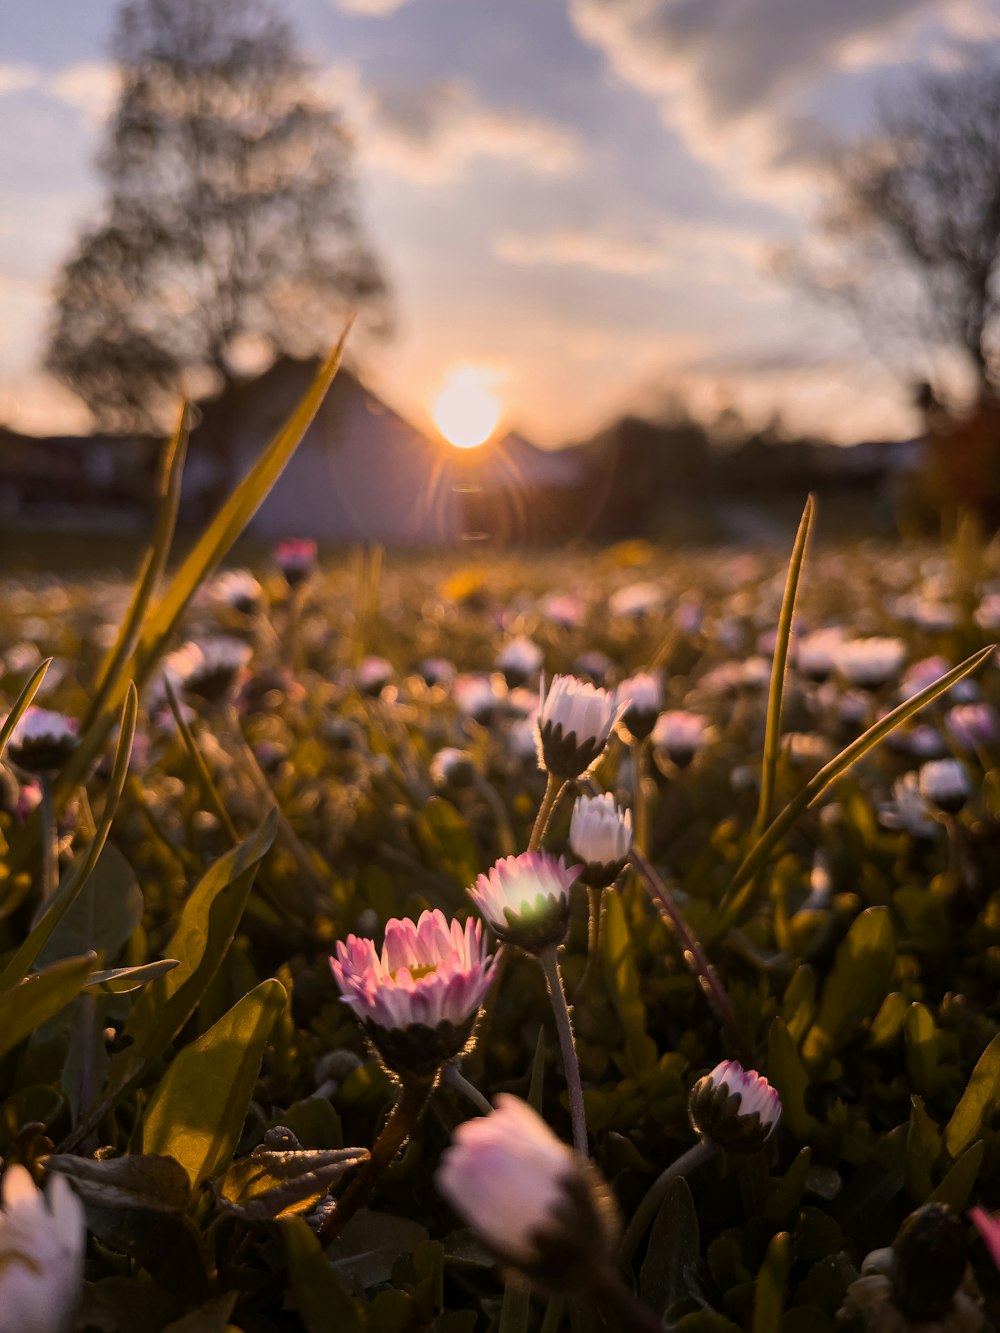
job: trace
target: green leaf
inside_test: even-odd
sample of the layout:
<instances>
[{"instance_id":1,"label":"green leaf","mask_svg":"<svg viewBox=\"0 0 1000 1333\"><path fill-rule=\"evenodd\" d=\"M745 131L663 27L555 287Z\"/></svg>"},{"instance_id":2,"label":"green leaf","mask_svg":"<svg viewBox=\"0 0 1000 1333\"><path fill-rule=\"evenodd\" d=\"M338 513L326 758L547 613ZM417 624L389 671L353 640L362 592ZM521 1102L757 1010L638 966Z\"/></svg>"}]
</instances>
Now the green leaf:
<instances>
[{"instance_id":1,"label":"green leaf","mask_svg":"<svg viewBox=\"0 0 1000 1333\"><path fill-rule=\"evenodd\" d=\"M654 1066L657 1056L656 1045L646 1034L646 1013L635 963L635 952L619 895L615 893L606 893L604 899L604 927L600 943L606 985L625 1037L624 1059L632 1072L637 1074Z\"/></svg>"},{"instance_id":2,"label":"green leaf","mask_svg":"<svg viewBox=\"0 0 1000 1333\"><path fill-rule=\"evenodd\" d=\"M293 1294L305 1333L329 1333L335 1329L339 1333L363 1333L364 1325L356 1305L344 1288L324 1253L316 1237L302 1218L292 1217L280 1223Z\"/></svg>"},{"instance_id":3,"label":"green leaf","mask_svg":"<svg viewBox=\"0 0 1000 1333\"><path fill-rule=\"evenodd\" d=\"M772 1239L768 1247L763 1264L756 1280L752 1333L772 1333L779 1328L784 1307L785 1288L791 1261L791 1238L787 1232L779 1232Z\"/></svg>"},{"instance_id":4,"label":"green leaf","mask_svg":"<svg viewBox=\"0 0 1000 1333\"><path fill-rule=\"evenodd\" d=\"M947 1204L955 1213L959 1213L965 1208L977 1179L985 1151L985 1141L981 1139L971 1145L959 1158L947 1173L940 1183L931 1193L926 1201Z\"/></svg>"},{"instance_id":5,"label":"green leaf","mask_svg":"<svg viewBox=\"0 0 1000 1333\"><path fill-rule=\"evenodd\" d=\"M814 497L810 495L807 499L801 518L788 569L777 629L770 681L759 804L753 835L755 840L761 836L771 817L781 740L781 723L782 701L788 653L793 629L793 621L796 598L815 509Z\"/></svg>"},{"instance_id":6,"label":"green leaf","mask_svg":"<svg viewBox=\"0 0 1000 1333\"><path fill-rule=\"evenodd\" d=\"M20 718L30 705L53 659L50 657L43 660L36 668L22 689L17 699L0 726L0 757L2 757L11 734Z\"/></svg>"},{"instance_id":7,"label":"green leaf","mask_svg":"<svg viewBox=\"0 0 1000 1333\"><path fill-rule=\"evenodd\" d=\"M167 1156L130 1154L115 1158L101 1159L84 1158L69 1154L50 1154L45 1159L45 1170L59 1172L72 1182L76 1191L86 1203L113 1209L133 1208L178 1213L185 1211L191 1200L191 1188L187 1174L177 1161Z\"/></svg>"},{"instance_id":8,"label":"green leaf","mask_svg":"<svg viewBox=\"0 0 1000 1333\"><path fill-rule=\"evenodd\" d=\"M121 726L114 765L100 821L86 853L49 902L27 937L0 974L0 989L13 983L31 968L55 930L85 886L99 859L109 833L127 775L138 710L138 697L134 686L129 683L122 711Z\"/></svg>"},{"instance_id":9,"label":"green leaf","mask_svg":"<svg viewBox=\"0 0 1000 1333\"><path fill-rule=\"evenodd\" d=\"M81 738L81 744L58 781L55 803L58 812L87 772L103 746L112 727L116 708L125 690L125 681L131 677L140 691L144 688L199 586L220 563L267 496L305 434L339 368L344 343L348 329L293 412L203 532L194 547L174 575L159 602L144 618L138 644L119 672L114 688L109 691L107 707Z\"/></svg>"},{"instance_id":10,"label":"green leaf","mask_svg":"<svg viewBox=\"0 0 1000 1333\"><path fill-rule=\"evenodd\" d=\"M147 986L133 1007L126 1029L134 1043L112 1059L108 1089L98 1105L83 1120L63 1146L68 1149L92 1131L111 1108L140 1081L193 1014L229 950L247 902L257 867L273 841L277 821L272 811L250 838L215 862L186 901L177 928L165 951L179 965Z\"/></svg>"},{"instance_id":11,"label":"green leaf","mask_svg":"<svg viewBox=\"0 0 1000 1333\"><path fill-rule=\"evenodd\" d=\"M694 1267L700 1259L700 1236L697 1212L688 1183L683 1176L676 1176L669 1184L653 1225L640 1273L639 1288L641 1299L660 1315L689 1293L685 1275L687 1270Z\"/></svg>"},{"instance_id":12,"label":"green leaf","mask_svg":"<svg viewBox=\"0 0 1000 1333\"><path fill-rule=\"evenodd\" d=\"M793 1161L785 1175L777 1185L769 1197L764 1209L764 1216L770 1221L779 1225L789 1226L793 1224L800 1205L807 1182L811 1163L811 1149L803 1148Z\"/></svg>"},{"instance_id":13,"label":"green leaf","mask_svg":"<svg viewBox=\"0 0 1000 1333\"><path fill-rule=\"evenodd\" d=\"M907 1067L911 1082L920 1093L933 1098L939 1089L941 1081L939 1067L941 1055L941 1037L929 1007L919 1003L911 1003L904 1019L904 1030L907 1052Z\"/></svg>"},{"instance_id":14,"label":"green leaf","mask_svg":"<svg viewBox=\"0 0 1000 1333\"><path fill-rule=\"evenodd\" d=\"M859 1025L878 1010L884 999L895 961L895 937L888 908L883 907L867 908L856 918L837 950L833 967L823 987L818 1015L806 1036L802 1050L803 1065L814 1076L821 1074L831 1058L856 1031Z\"/></svg>"},{"instance_id":15,"label":"green leaf","mask_svg":"<svg viewBox=\"0 0 1000 1333\"><path fill-rule=\"evenodd\" d=\"M238 845L239 837L224 801L215 783L208 765L203 756L192 727L188 722L178 701L169 678L164 677L165 694L179 735L190 759L207 806L215 816L233 846Z\"/></svg>"},{"instance_id":16,"label":"green leaf","mask_svg":"<svg viewBox=\"0 0 1000 1333\"><path fill-rule=\"evenodd\" d=\"M776 1015L771 1024L768 1035L768 1078L780 1095L782 1107L782 1119L800 1142L809 1138L818 1124L806 1110L805 1096L809 1081L798 1052L782 1019Z\"/></svg>"},{"instance_id":17,"label":"green leaf","mask_svg":"<svg viewBox=\"0 0 1000 1333\"><path fill-rule=\"evenodd\" d=\"M872 1022L869 1037L869 1045L877 1049L883 1048L891 1044L903 1029L909 1007L905 998L901 992L895 991L887 995Z\"/></svg>"},{"instance_id":18,"label":"green leaf","mask_svg":"<svg viewBox=\"0 0 1000 1333\"><path fill-rule=\"evenodd\" d=\"M116 968L92 973L82 993L124 994L132 992L151 982L179 965L177 959L162 959L140 965Z\"/></svg>"},{"instance_id":19,"label":"green leaf","mask_svg":"<svg viewBox=\"0 0 1000 1333\"><path fill-rule=\"evenodd\" d=\"M0 994L0 1056L4 1055L72 1001L81 991L93 969L94 954L64 960L23 978L16 985Z\"/></svg>"},{"instance_id":20,"label":"green leaf","mask_svg":"<svg viewBox=\"0 0 1000 1333\"><path fill-rule=\"evenodd\" d=\"M987 1121L1000 1103L1000 1033L992 1039L977 1063L964 1093L945 1130L944 1137L945 1146L951 1158L956 1159L981 1135Z\"/></svg>"},{"instance_id":21,"label":"green leaf","mask_svg":"<svg viewBox=\"0 0 1000 1333\"><path fill-rule=\"evenodd\" d=\"M817 986L815 970L807 964L799 964L786 989L782 1002L782 1017L796 1046L800 1043L815 1015Z\"/></svg>"},{"instance_id":22,"label":"green leaf","mask_svg":"<svg viewBox=\"0 0 1000 1333\"><path fill-rule=\"evenodd\" d=\"M258 1146L250 1155L233 1162L217 1186L220 1199L232 1211L248 1221L269 1221L288 1211L302 1211L325 1195L333 1183L346 1171L368 1159L370 1155L368 1149L354 1148L316 1151L298 1149L275 1151Z\"/></svg>"},{"instance_id":23,"label":"green leaf","mask_svg":"<svg viewBox=\"0 0 1000 1333\"><path fill-rule=\"evenodd\" d=\"M179 504L184 460L186 455L190 420L190 407L183 403L176 430L166 445L161 458L157 486L157 508L153 532L135 583L131 600L116 637L99 670L92 699L80 731L85 734L101 715L108 699L116 691L125 666L135 649L145 616L166 565L175 527Z\"/></svg>"},{"instance_id":24,"label":"green leaf","mask_svg":"<svg viewBox=\"0 0 1000 1333\"><path fill-rule=\"evenodd\" d=\"M286 1002L286 993L280 982L270 979L257 986L201 1037L194 1040L175 1057L146 1109L143 1132L143 1153L173 1156L187 1172L194 1188L212 1176L229 1161L242 1133L268 1037Z\"/></svg>"},{"instance_id":25,"label":"green leaf","mask_svg":"<svg viewBox=\"0 0 1000 1333\"><path fill-rule=\"evenodd\" d=\"M932 1174L935 1162L940 1154L942 1141L937 1126L927 1114L921 1097L915 1094L911 1098L911 1113L907 1129L905 1170L906 1174L906 1185L914 1205L921 1204L932 1190Z\"/></svg>"},{"instance_id":26,"label":"green leaf","mask_svg":"<svg viewBox=\"0 0 1000 1333\"><path fill-rule=\"evenodd\" d=\"M818 800L830 785L889 734L989 659L997 645L988 645L887 714L825 765L787 805L757 840L738 869L717 914L714 934L723 931L736 920L752 893L758 872L801 815Z\"/></svg>"}]
</instances>

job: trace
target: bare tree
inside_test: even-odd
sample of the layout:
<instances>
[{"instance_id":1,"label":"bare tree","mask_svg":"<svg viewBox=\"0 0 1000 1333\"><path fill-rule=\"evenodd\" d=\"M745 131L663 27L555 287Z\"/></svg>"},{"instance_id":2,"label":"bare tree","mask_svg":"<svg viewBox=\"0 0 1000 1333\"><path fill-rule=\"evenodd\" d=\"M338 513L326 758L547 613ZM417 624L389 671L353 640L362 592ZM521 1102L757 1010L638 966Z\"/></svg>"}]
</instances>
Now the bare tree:
<instances>
[{"instance_id":1,"label":"bare tree","mask_svg":"<svg viewBox=\"0 0 1000 1333\"><path fill-rule=\"evenodd\" d=\"M887 360L903 360L909 377L934 378L925 358L927 350L962 360L971 372L976 397L996 396L1000 382L1000 65L983 63L953 71L924 75L905 92L883 100L876 133L838 155L831 201L821 217L816 242L805 251L784 254L779 265L812 287L848 303Z\"/></svg>"},{"instance_id":2,"label":"bare tree","mask_svg":"<svg viewBox=\"0 0 1000 1333\"><path fill-rule=\"evenodd\" d=\"M156 428L181 388L194 397L223 388L250 352L259 363L282 352L302 356L326 349L336 334L348 307L363 311L369 330L385 330L387 287L360 231L351 166L352 144L337 114L311 90L307 65L295 51L291 31L269 0L128 0L121 8L113 46L123 86L99 165L108 188L103 220L84 233L58 279L47 365L84 399L101 427L120 430Z\"/></svg>"}]
</instances>

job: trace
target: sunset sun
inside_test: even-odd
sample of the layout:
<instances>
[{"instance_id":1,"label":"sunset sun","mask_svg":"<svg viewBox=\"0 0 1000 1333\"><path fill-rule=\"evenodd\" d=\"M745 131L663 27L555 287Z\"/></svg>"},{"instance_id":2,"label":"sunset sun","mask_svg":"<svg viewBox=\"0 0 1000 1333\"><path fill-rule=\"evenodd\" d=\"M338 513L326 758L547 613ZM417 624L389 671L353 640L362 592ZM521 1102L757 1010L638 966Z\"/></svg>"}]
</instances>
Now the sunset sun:
<instances>
[{"instance_id":1,"label":"sunset sun","mask_svg":"<svg viewBox=\"0 0 1000 1333\"><path fill-rule=\"evenodd\" d=\"M489 368L465 364L454 367L449 373L434 402L433 419L441 434L454 446L464 449L476 448L486 442L492 435L500 419L502 407L495 390L498 374Z\"/></svg>"}]
</instances>

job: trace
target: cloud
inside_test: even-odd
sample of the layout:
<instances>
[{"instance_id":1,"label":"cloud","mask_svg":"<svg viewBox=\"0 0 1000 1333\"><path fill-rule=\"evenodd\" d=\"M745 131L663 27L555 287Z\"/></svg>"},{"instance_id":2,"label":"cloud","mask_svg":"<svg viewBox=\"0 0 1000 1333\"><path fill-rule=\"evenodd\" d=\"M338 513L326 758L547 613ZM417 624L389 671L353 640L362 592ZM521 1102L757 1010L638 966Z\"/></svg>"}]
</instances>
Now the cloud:
<instances>
[{"instance_id":1,"label":"cloud","mask_svg":"<svg viewBox=\"0 0 1000 1333\"><path fill-rule=\"evenodd\" d=\"M815 165L831 142L830 131L813 112L814 104L840 82L889 66L935 63L947 52L1000 36L1000 14L990 0L837 0L586 0L567 0L570 19L581 38L603 52L614 75L654 99L665 123L680 134L696 158L710 163L747 194L799 203L813 187ZM856 91L870 100L876 79L856 83Z\"/></svg>"},{"instance_id":2,"label":"cloud","mask_svg":"<svg viewBox=\"0 0 1000 1333\"><path fill-rule=\"evenodd\" d=\"M335 6L341 12L353 15L372 17L387 17L393 14L407 4L409 0L334 0Z\"/></svg>"},{"instance_id":3,"label":"cloud","mask_svg":"<svg viewBox=\"0 0 1000 1333\"><path fill-rule=\"evenodd\" d=\"M464 80L448 79L417 86L365 91L359 99L360 133L368 159L375 165L418 182L433 183L456 178L475 160L490 158L511 162L530 174L564 176L575 170L581 155L578 137L573 130L552 120L515 107L484 104L473 86Z\"/></svg>"},{"instance_id":4,"label":"cloud","mask_svg":"<svg viewBox=\"0 0 1000 1333\"><path fill-rule=\"evenodd\" d=\"M92 61L73 64L49 73L29 64L0 65L0 96L32 91L40 92L74 109L84 112L88 119L94 123L102 123L109 116L117 98L120 82L120 78L114 65L107 62Z\"/></svg>"},{"instance_id":5,"label":"cloud","mask_svg":"<svg viewBox=\"0 0 1000 1333\"><path fill-rule=\"evenodd\" d=\"M664 281L689 280L693 274L705 284L739 284L748 289L757 279L766 244L756 232L710 221L669 218L641 232L630 232L618 226L590 229L575 227L559 228L539 233L505 231L493 239L493 254L507 262L520 265L574 266L615 275L654 278Z\"/></svg>"}]
</instances>

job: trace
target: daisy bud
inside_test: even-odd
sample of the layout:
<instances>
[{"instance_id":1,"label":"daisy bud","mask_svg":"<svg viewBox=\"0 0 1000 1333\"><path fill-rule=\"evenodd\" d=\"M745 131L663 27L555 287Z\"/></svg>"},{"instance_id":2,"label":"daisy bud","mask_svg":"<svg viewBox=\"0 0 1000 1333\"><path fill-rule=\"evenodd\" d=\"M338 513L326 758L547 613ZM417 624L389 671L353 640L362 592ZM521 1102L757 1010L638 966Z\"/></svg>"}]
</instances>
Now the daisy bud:
<instances>
[{"instance_id":1,"label":"daisy bud","mask_svg":"<svg viewBox=\"0 0 1000 1333\"><path fill-rule=\"evenodd\" d=\"M315 539L291 538L278 543L274 551L274 559L289 588L295 588L306 582L315 573L317 566L317 545Z\"/></svg>"},{"instance_id":2,"label":"daisy bud","mask_svg":"<svg viewBox=\"0 0 1000 1333\"><path fill-rule=\"evenodd\" d=\"M919 790L921 795L944 812L956 815L965 805L971 794L971 785L963 762L955 759L941 759L924 764L919 771Z\"/></svg>"},{"instance_id":3,"label":"daisy bud","mask_svg":"<svg viewBox=\"0 0 1000 1333\"><path fill-rule=\"evenodd\" d=\"M618 810L610 792L597 797L582 795L575 801L571 821L569 842L573 855L583 863L579 879L591 888L605 888L613 883L627 862L632 839L631 813Z\"/></svg>"},{"instance_id":4,"label":"daisy bud","mask_svg":"<svg viewBox=\"0 0 1000 1333\"><path fill-rule=\"evenodd\" d=\"M448 684L455 680L456 670L454 663L449 659L442 657L430 657L422 660L416 667L416 671L428 687Z\"/></svg>"},{"instance_id":5,"label":"daisy bud","mask_svg":"<svg viewBox=\"0 0 1000 1333\"><path fill-rule=\"evenodd\" d=\"M14 765L25 772L38 775L48 775L59 771L78 746L77 721L60 713L32 705L21 714L8 739L7 753Z\"/></svg>"},{"instance_id":6,"label":"daisy bud","mask_svg":"<svg viewBox=\"0 0 1000 1333\"><path fill-rule=\"evenodd\" d=\"M432 781L439 787L467 788L474 784L476 777L476 765L469 752L452 747L446 747L437 752L430 764L429 770Z\"/></svg>"},{"instance_id":7,"label":"daisy bud","mask_svg":"<svg viewBox=\"0 0 1000 1333\"><path fill-rule=\"evenodd\" d=\"M388 921L381 956L371 940L350 935L345 942L338 942L330 965L345 1003L352 1008L386 1067L394 1073L431 1077L446 1063L468 1048L483 1000L491 983L497 955L490 957L479 920L448 922L441 910L425 911L416 923L406 918Z\"/></svg>"},{"instance_id":8,"label":"daisy bud","mask_svg":"<svg viewBox=\"0 0 1000 1333\"><path fill-rule=\"evenodd\" d=\"M503 1265L522 1274L543 1290L554 1292L578 1291L590 1284L595 1270L606 1264L617 1236L617 1220L609 1192L589 1162L560 1140L526 1103L509 1094L500 1094L493 1114L468 1120L455 1130L452 1146L446 1150L436 1176L437 1188L466 1224L490 1247Z\"/></svg>"},{"instance_id":9,"label":"daisy bud","mask_svg":"<svg viewBox=\"0 0 1000 1333\"><path fill-rule=\"evenodd\" d=\"M196 642L191 641L169 656L164 663L164 673L171 682L176 682L186 695L210 703L216 703L233 694L252 655L251 647L239 639L229 636L216 636Z\"/></svg>"},{"instance_id":10,"label":"daisy bud","mask_svg":"<svg viewBox=\"0 0 1000 1333\"><path fill-rule=\"evenodd\" d=\"M837 654L843 642L843 632L838 628L816 630L803 636L795 643L793 653L796 666L800 673L808 679L818 684L825 682L835 671L837 664Z\"/></svg>"},{"instance_id":11,"label":"daisy bud","mask_svg":"<svg viewBox=\"0 0 1000 1333\"><path fill-rule=\"evenodd\" d=\"M539 741L543 765L550 774L565 781L575 780L587 772L602 754L611 732L622 714L615 693L568 676L556 675L544 695L539 714Z\"/></svg>"},{"instance_id":12,"label":"daisy bud","mask_svg":"<svg viewBox=\"0 0 1000 1333\"><path fill-rule=\"evenodd\" d=\"M930 1203L916 1210L904 1221L894 1241L893 1300L904 1314L914 1321L942 1320L952 1309L953 1299L964 1277L968 1262L964 1227L946 1204Z\"/></svg>"},{"instance_id":13,"label":"daisy bud","mask_svg":"<svg viewBox=\"0 0 1000 1333\"><path fill-rule=\"evenodd\" d=\"M364 658L358 667L355 676L355 686L360 693L374 697L379 696L392 679L394 674L394 668L388 660L379 656L369 656Z\"/></svg>"},{"instance_id":14,"label":"daisy bud","mask_svg":"<svg viewBox=\"0 0 1000 1333\"><path fill-rule=\"evenodd\" d=\"M870 637L845 641L837 652L837 665L841 673L852 685L871 690L879 688L898 675L906 655L905 645L900 639L885 637Z\"/></svg>"},{"instance_id":15,"label":"daisy bud","mask_svg":"<svg viewBox=\"0 0 1000 1333\"><path fill-rule=\"evenodd\" d=\"M950 710L947 716L947 728L957 744L965 749L973 750L979 747L988 748L994 745L1000 735L1000 726L995 709L989 703L982 702L957 705Z\"/></svg>"},{"instance_id":16,"label":"daisy bud","mask_svg":"<svg viewBox=\"0 0 1000 1333\"><path fill-rule=\"evenodd\" d=\"M543 653L539 646L532 640L523 635L510 640L497 656L496 667L504 675L508 688L513 689L522 686L539 672L543 664Z\"/></svg>"},{"instance_id":17,"label":"daisy bud","mask_svg":"<svg viewBox=\"0 0 1000 1333\"><path fill-rule=\"evenodd\" d=\"M259 582L248 570L228 570L217 577L209 587L208 594L211 601L228 607L244 615L254 615L260 608L263 598L263 591Z\"/></svg>"},{"instance_id":18,"label":"daisy bud","mask_svg":"<svg viewBox=\"0 0 1000 1333\"><path fill-rule=\"evenodd\" d=\"M756 1070L745 1070L737 1061L725 1061L695 1083L689 1098L689 1115L693 1129L726 1152L742 1154L756 1152L766 1142L780 1119L781 1103L777 1092Z\"/></svg>"},{"instance_id":19,"label":"daisy bud","mask_svg":"<svg viewBox=\"0 0 1000 1333\"><path fill-rule=\"evenodd\" d=\"M652 732L653 747L664 751L670 760L679 768L686 768L692 761L704 742L706 722L703 717L681 710L673 710L664 713L660 716Z\"/></svg>"},{"instance_id":20,"label":"daisy bud","mask_svg":"<svg viewBox=\"0 0 1000 1333\"><path fill-rule=\"evenodd\" d=\"M469 893L478 909L499 938L533 954L562 942L566 933L570 907L569 891L579 874L580 866L567 866L562 858L556 859L543 852L526 852L500 859L486 875L480 875Z\"/></svg>"},{"instance_id":21,"label":"daisy bud","mask_svg":"<svg viewBox=\"0 0 1000 1333\"><path fill-rule=\"evenodd\" d=\"M639 741L645 740L652 732L663 706L663 688L659 678L648 673L640 673L623 681L619 687L619 696L628 700L622 719L623 724L633 738Z\"/></svg>"},{"instance_id":22,"label":"daisy bud","mask_svg":"<svg viewBox=\"0 0 1000 1333\"><path fill-rule=\"evenodd\" d=\"M15 1164L5 1171L2 1184L3 1210L0 1223L0 1328L26 1333L54 1333L67 1327L80 1291L86 1235L82 1205L65 1178L53 1174L44 1194L35 1185L25 1167Z\"/></svg>"}]
</instances>

